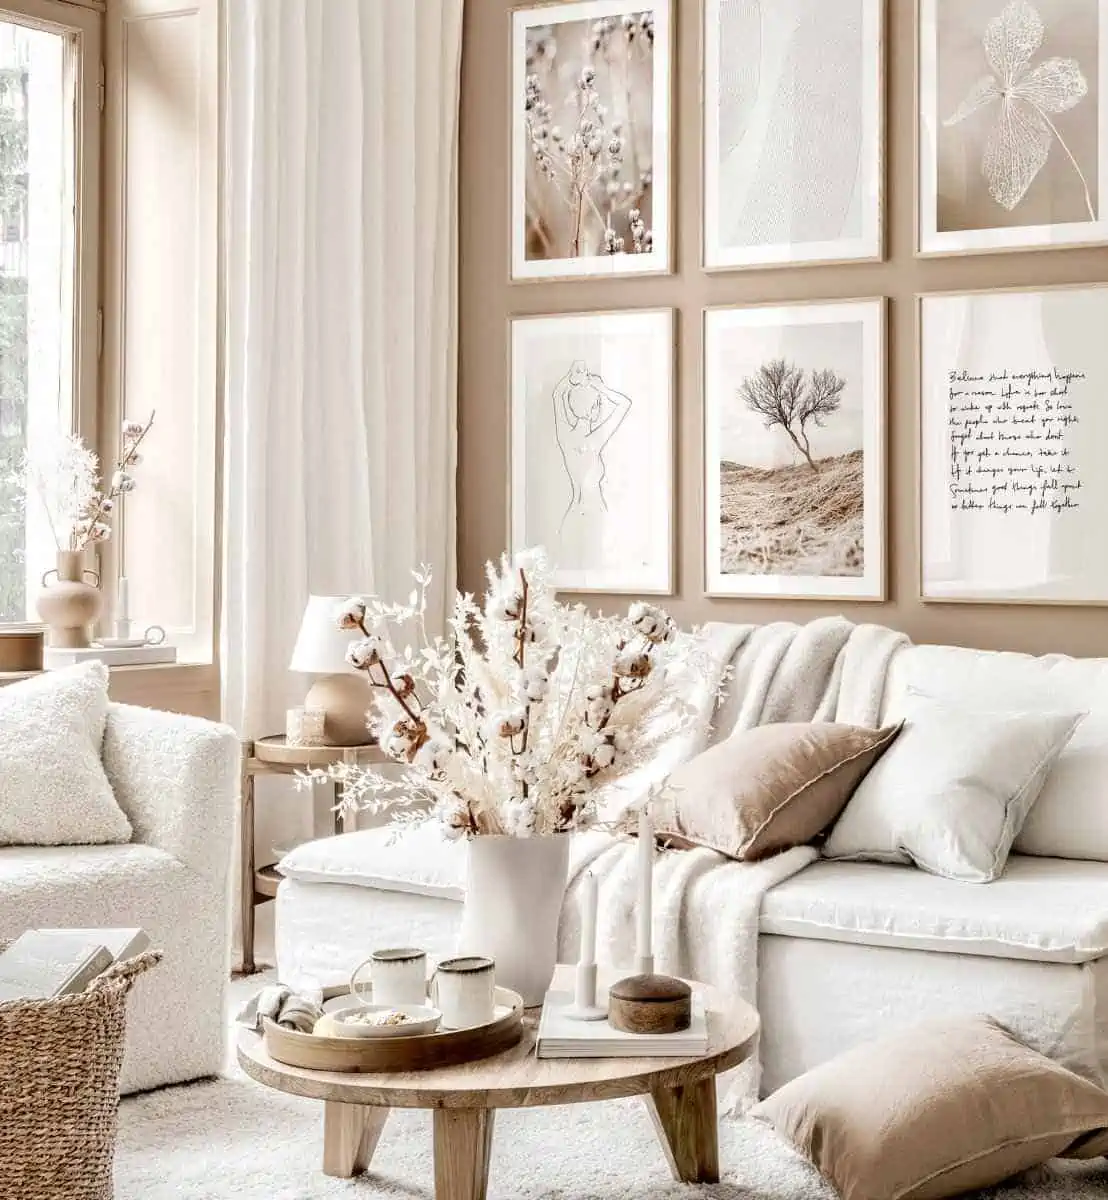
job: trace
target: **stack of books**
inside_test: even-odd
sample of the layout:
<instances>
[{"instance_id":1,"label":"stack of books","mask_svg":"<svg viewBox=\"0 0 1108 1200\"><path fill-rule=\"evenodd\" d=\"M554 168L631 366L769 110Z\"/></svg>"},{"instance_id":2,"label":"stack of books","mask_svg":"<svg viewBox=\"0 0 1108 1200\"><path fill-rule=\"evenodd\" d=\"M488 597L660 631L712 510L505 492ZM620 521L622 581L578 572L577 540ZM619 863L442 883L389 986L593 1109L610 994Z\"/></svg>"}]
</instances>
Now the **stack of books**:
<instances>
[{"instance_id":1,"label":"stack of books","mask_svg":"<svg viewBox=\"0 0 1108 1200\"><path fill-rule=\"evenodd\" d=\"M552 991L545 996L536 1045L536 1056L541 1059L632 1057L671 1057L690 1058L708 1054L708 1038L706 1013L703 995L694 991L692 999L692 1017L689 1029L671 1034L636 1034L623 1032L612 1027L607 1020L593 1021L576 1020L566 1014L573 1006L573 993ZM602 994L597 998L602 1005L606 1002L606 995Z\"/></svg>"},{"instance_id":2,"label":"stack of books","mask_svg":"<svg viewBox=\"0 0 1108 1200\"><path fill-rule=\"evenodd\" d=\"M0 1001L48 999L81 992L99 975L114 963L132 957L147 948L149 939L143 930L136 928L91 928L87 929L37 929L27 931L0 953Z\"/></svg>"}]
</instances>

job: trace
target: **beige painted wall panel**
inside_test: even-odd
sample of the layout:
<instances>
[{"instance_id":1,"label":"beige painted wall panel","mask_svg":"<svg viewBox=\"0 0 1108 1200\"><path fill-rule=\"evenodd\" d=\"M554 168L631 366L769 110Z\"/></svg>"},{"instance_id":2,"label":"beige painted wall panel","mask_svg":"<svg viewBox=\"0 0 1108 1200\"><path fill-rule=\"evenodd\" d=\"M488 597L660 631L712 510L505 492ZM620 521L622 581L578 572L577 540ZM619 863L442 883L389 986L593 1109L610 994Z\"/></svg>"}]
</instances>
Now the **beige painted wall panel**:
<instances>
[{"instance_id":1,"label":"beige painted wall panel","mask_svg":"<svg viewBox=\"0 0 1108 1200\"><path fill-rule=\"evenodd\" d=\"M905 629L915 640L1021 651L1108 655L1108 613L1105 609L923 604L918 597L915 293L919 292L1108 281L1108 248L919 260L914 251L914 4L909 0L888 0L888 260L884 263L706 274L700 268L700 67L702 6L699 0L680 0L677 9L675 124L676 275L656 279L509 284L509 0L466 0L461 123L461 295L459 499L459 568L462 587L481 588L483 561L505 548L508 525L508 318L515 314L668 306L678 309L677 471L676 475L677 595L668 606L681 621L803 619L836 612ZM889 513L889 602L882 604L713 600L704 597L701 359L701 309L709 305L878 296L890 296ZM627 600L588 598L610 610Z\"/></svg>"},{"instance_id":2,"label":"beige painted wall panel","mask_svg":"<svg viewBox=\"0 0 1108 1200\"><path fill-rule=\"evenodd\" d=\"M216 73L213 4L179 8L162 0L132 0L110 14L112 111L116 116L113 173L119 189L114 229L123 253L117 308L109 302L108 357L118 371L124 416L140 421L156 408L156 424L143 446L144 462L136 469L137 489L124 508L123 571L130 581L131 615L137 622L163 624L185 657L203 660L211 655L216 471L215 268Z\"/></svg>"}]
</instances>

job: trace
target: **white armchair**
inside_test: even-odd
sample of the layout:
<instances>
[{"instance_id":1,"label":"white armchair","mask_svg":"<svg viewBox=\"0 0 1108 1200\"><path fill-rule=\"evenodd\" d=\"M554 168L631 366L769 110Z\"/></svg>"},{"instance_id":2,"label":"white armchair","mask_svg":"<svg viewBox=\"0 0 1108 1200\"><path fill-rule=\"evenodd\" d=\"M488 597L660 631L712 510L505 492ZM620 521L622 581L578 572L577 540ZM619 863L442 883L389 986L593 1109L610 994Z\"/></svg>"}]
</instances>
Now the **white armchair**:
<instances>
[{"instance_id":1,"label":"white armchair","mask_svg":"<svg viewBox=\"0 0 1108 1200\"><path fill-rule=\"evenodd\" d=\"M223 1065L223 1000L230 967L230 868L238 786L239 742L231 729L201 719L112 703L109 708L102 759L117 800L134 826L131 844L63 847L8 847L0 849L0 937L10 937L33 926L142 926L165 953L162 963L139 981L130 1002L121 1091L136 1091L215 1074Z\"/></svg>"}]
</instances>

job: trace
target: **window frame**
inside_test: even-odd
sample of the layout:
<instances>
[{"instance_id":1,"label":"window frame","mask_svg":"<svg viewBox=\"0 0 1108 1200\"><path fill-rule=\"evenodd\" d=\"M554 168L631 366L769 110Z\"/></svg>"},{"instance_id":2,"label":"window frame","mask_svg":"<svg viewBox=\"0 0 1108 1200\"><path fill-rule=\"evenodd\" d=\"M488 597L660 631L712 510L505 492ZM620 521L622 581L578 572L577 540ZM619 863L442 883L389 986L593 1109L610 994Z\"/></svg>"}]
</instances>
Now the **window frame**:
<instances>
[{"instance_id":1,"label":"window frame","mask_svg":"<svg viewBox=\"0 0 1108 1200\"><path fill-rule=\"evenodd\" d=\"M67 39L72 91L63 101L72 106L72 146L67 148L68 168L72 173L74 221L72 236L72 258L65 265L66 302L72 319L71 338L65 349L70 388L69 427L90 445L100 450L103 434L101 419L102 387L100 364L102 316L101 279L101 221L104 16L94 5L80 0L0 0L0 17L2 21L61 35Z\"/></svg>"},{"instance_id":2,"label":"window frame","mask_svg":"<svg viewBox=\"0 0 1108 1200\"><path fill-rule=\"evenodd\" d=\"M73 340L71 350L72 376L72 428L90 444L100 447L101 380L99 368L101 307L100 276L100 235L103 87L103 15L97 5L79 0L0 0L0 19L72 37L74 46L73 166L75 226L72 271Z\"/></svg>"}]
</instances>

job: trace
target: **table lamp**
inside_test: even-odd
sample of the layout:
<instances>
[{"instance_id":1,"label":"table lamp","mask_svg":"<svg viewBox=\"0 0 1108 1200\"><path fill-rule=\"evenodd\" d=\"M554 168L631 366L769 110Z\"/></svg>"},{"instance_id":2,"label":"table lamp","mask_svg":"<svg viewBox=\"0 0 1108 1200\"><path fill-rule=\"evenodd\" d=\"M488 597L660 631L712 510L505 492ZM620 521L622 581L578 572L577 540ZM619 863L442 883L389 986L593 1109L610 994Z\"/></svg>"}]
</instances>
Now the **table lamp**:
<instances>
[{"instance_id":1,"label":"table lamp","mask_svg":"<svg viewBox=\"0 0 1108 1200\"><path fill-rule=\"evenodd\" d=\"M291 671L316 675L304 701L305 708L323 710L325 714L323 739L326 746L362 746L372 740L366 722L371 697L365 674L346 663L346 650L356 635L337 626L336 613L351 596L309 596L289 666Z\"/></svg>"}]
</instances>

